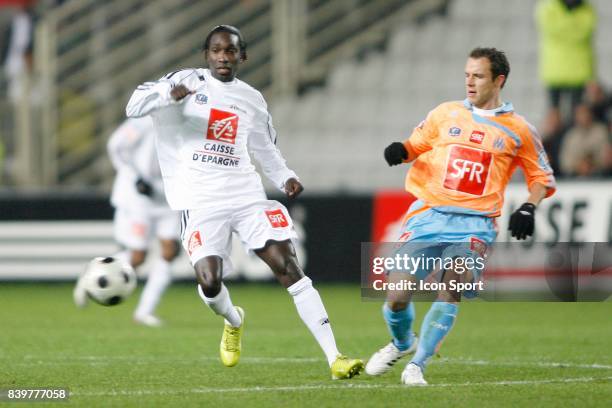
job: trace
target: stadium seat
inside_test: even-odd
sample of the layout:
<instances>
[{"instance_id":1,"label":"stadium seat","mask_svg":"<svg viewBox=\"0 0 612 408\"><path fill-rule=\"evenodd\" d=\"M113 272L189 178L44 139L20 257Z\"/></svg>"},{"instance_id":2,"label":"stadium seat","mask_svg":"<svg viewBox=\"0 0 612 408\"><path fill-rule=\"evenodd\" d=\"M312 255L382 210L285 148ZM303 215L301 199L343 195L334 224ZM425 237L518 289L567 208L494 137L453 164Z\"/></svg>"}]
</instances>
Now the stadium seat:
<instances>
[{"instance_id":1,"label":"stadium seat","mask_svg":"<svg viewBox=\"0 0 612 408\"><path fill-rule=\"evenodd\" d=\"M329 191L341 186L357 191L374 190L386 187L401 187L406 167L389 168L382 161L382 151L388 143L405 138L430 110L443 101L464 99L463 67L469 50L477 46L494 46L507 52L512 66L508 87L504 94L531 123L538 126L543 119L546 102L544 89L538 78L538 38L533 16L535 2L523 0L456 0L450 3L448 16L430 18L422 24L405 24L393 31L384 52L376 51L361 60L344 60L333 69L326 86L294 100L283 100L283 106L273 110L283 145L283 151L291 164L295 162L309 182L309 191ZM603 23L605 15L612 19L612 2L604 0L591 0L600 16L597 38L599 72L612 72L612 51L605 48L608 38L612 38L612 25ZM359 147L353 155L338 154L346 142ZM344 169L352 165L356 157L359 162L359 171L347 173ZM305 159L298 157L315 146L316 161L310 155ZM285 134L291 136L289 141L282 139Z\"/></svg>"}]
</instances>

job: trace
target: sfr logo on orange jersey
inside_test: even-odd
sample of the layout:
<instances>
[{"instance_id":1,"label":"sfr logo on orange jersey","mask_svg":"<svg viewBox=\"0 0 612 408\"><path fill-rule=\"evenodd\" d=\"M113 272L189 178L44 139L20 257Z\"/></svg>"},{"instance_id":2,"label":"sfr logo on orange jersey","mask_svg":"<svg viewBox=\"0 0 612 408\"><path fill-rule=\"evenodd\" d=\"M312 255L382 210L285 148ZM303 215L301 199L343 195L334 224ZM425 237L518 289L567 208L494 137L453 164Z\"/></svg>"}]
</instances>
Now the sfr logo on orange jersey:
<instances>
[{"instance_id":1,"label":"sfr logo on orange jersey","mask_svg":"<svg viewBox=\"0 0 612 408\"><path fill-rule=\"evenodd\" d=\"M286 218L281 209L276 209L278 210L273 210L265 211L267 217L269 221L273 228L277 228L286 227L288 226L288 222Z\"/></svg>"},{"instance_id":2,"label":"sfr logo on orange jersey","mask_svg":"<svg viewBox=\"0 0 612 408\"><path fill-rule=\"evenodd\" d=\"M235 144L235 139L236 139L238 124L238 116L235 114L211 108L208 124L206 139L215 140Z\"/></svg>"},{"instance_id":3,"label":"sfr logo on orange jersey","mask_svg":"<svg viewBox=\"0 0 612 408\"><path fill-rule=\"evenodd\" d=\"M199 231L194 231L190 236L190 237L188 241L188 252L190 256L197 249L202 246L202 242L201 238L200 233Z\"/></svg>"},{"instance_id":4,"label":"sfr logo on orange jersey","mask_svg":"<svg viewBox=\"0 0 612 408\"><path fill-rule=\"evenodd\" d=\"M485 136L485 133L481 131L476 130L472 131L469 141L480 144L482 144L483 141Z\"/></svg>"},{"instance_id":5,"label":"sfr logo on orange jersey","mask_svg":"<svg viewBox=\"0 0 612 408\"><path fill-rule=\"evenodd\" d=\"M492 157L491 153L483 150L471 148L463 146L454 145L450 148L444 184L445 188L474 195L482 195L484 191L489 172Z\"/></svg>"}]
</instances>

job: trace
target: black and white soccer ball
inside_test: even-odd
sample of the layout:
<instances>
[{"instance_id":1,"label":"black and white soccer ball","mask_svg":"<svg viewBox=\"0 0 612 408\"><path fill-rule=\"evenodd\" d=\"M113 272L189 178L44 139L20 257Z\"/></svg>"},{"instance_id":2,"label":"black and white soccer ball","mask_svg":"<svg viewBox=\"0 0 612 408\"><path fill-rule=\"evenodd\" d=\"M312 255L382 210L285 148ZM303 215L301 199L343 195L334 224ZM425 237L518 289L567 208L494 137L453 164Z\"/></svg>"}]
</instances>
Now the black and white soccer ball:
<instances>
[{"instance_id":1,"label":"black and white soccer ball","mask_svg":"<svg viewBox=\"0 0 612 408\"><path fill-rule=\"evenodd\" d=\"M137 283L136 275L132 267L128 264L113 257L95 257L88 265L84 272L80 277L74 291L74 300L77 306L82 307L87 304L87 299L91 299L97 303L106 306L112 306L122 303L134 290Z\"/></svg>"}]
</instances>

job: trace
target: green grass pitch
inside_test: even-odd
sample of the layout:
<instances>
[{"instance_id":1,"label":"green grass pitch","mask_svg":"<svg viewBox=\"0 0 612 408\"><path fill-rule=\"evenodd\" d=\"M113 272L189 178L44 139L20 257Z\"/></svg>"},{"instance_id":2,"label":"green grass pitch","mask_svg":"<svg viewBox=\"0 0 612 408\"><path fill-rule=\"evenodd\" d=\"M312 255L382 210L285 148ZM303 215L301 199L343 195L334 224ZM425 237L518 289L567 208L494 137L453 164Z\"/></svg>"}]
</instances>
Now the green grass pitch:
<instances>
[{"instance_id":1,"label":"green grass pitch","mask_svg":"<svg viewBox=\"0 0 612 408\"><path fill-rule=\"evenodd\" d=\"M235 368L224 368L218 360L218 348L223 322L201 303L193 285L179 284L172 287L162 301L158 313L168 324L159 330L134 325L130 317L138 297L136 293L125 304L107 308L92 304L84 310L76 310L71 301L71 286L59 284L4 284L0 286L0 388L68 387L71 393L67 406L143 406L269 407L274 406L342 407L385 406L610 406L612 399L612 303L492 303L473 301L462 304L456 325L441 349L441 356L433 359L425 375L432 386L421 388L405 388L398 382L404 361L385 376L374 378L363 375L349 381L332 381L322 352L298 317L291 298L279 285L228 284L235 304L243 306L246 312L242 359ZM347 285L319 285L342 353L366 359L389 340L380 311L381 303L361 302L359 287ZM417 304L417 330L429 304Z\"/></svg>"}]
</instances>

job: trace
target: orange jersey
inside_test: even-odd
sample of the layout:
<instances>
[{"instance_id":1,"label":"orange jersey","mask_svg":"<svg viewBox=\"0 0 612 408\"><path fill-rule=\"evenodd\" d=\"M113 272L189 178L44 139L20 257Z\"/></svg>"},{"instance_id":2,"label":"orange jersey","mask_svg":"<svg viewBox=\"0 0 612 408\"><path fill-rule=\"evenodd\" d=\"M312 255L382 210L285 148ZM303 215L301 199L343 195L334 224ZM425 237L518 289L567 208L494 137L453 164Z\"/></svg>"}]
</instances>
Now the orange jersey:
<instances>
[{"instance_id":1,"label":"orange jersey","mask_svg":"<svg viewBox=\"0 0 612 408\"><path fill-rule=\"evenodd\" d=\"M478 214L494 217L499 216L503 204L505 188L518 165L523 169L529 189L536 182L549 187L547 196L553 195L555 188L555 179L536 129L521 116L515 113L511 104L506 103L492 117L476 114L468 100L444 103L435 108L403 144L417 156L406 177L406 190L425 202L428 207L435 207L443 211Z\"/></svg>"}]
</instances>

